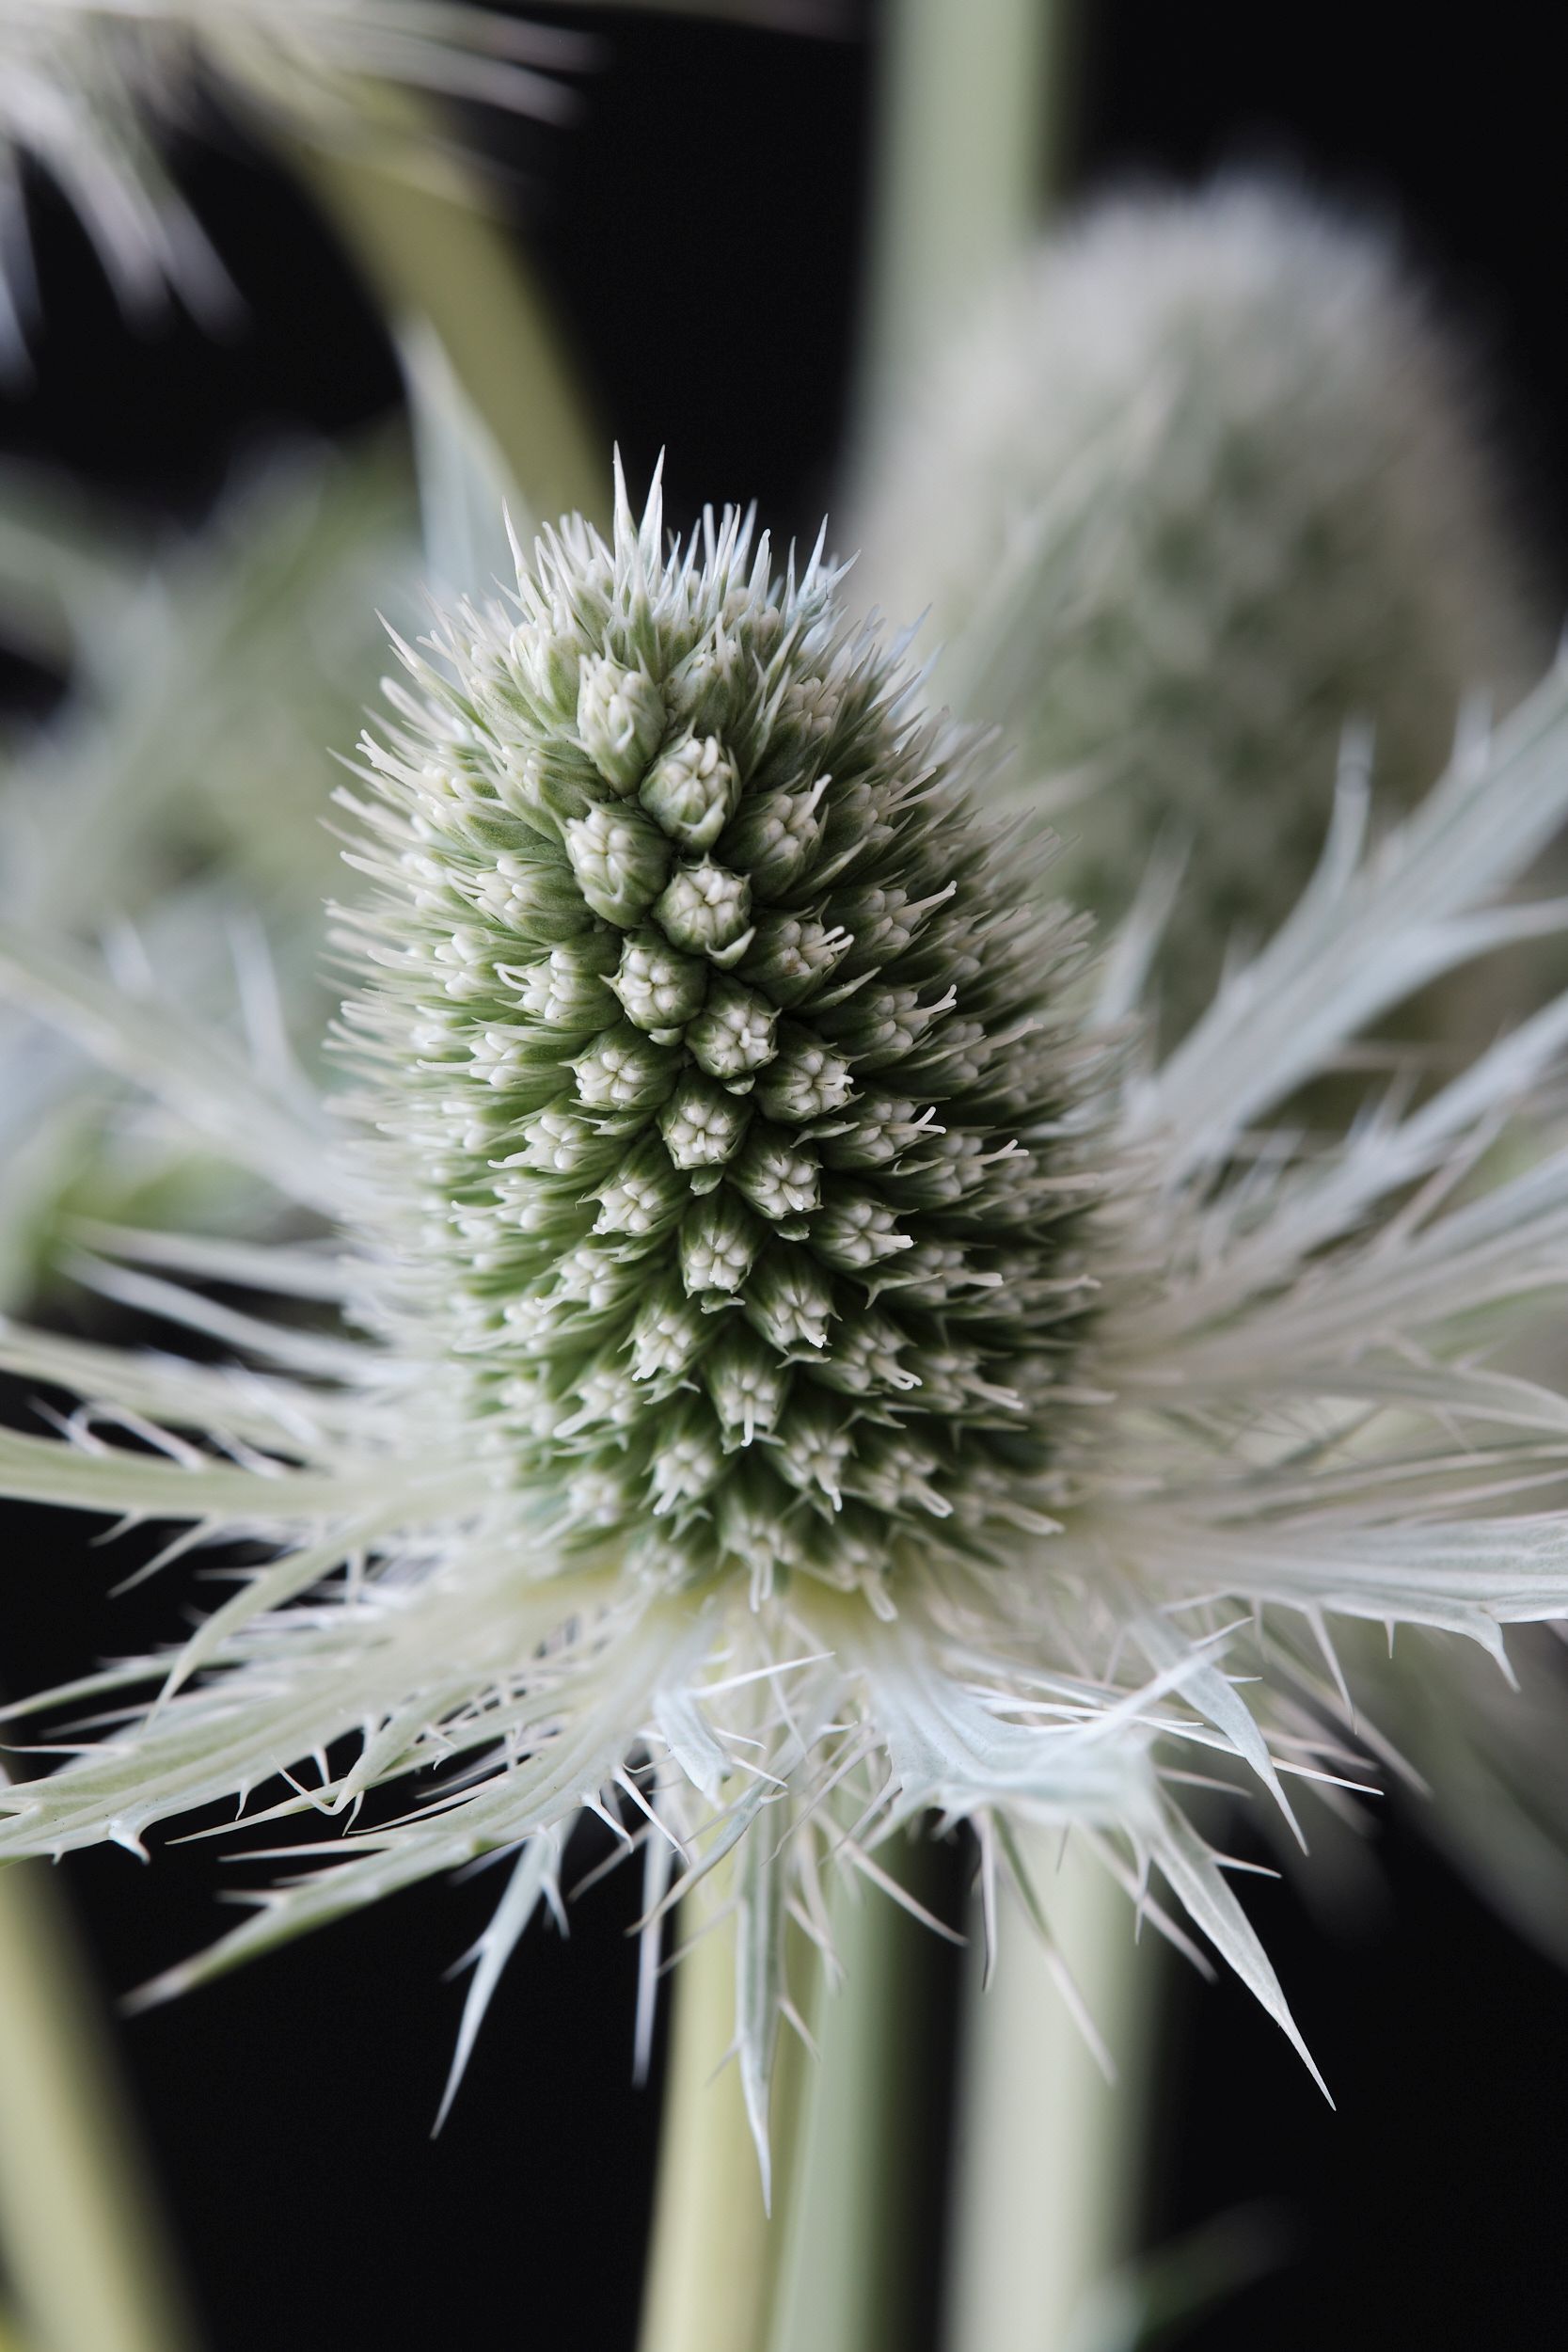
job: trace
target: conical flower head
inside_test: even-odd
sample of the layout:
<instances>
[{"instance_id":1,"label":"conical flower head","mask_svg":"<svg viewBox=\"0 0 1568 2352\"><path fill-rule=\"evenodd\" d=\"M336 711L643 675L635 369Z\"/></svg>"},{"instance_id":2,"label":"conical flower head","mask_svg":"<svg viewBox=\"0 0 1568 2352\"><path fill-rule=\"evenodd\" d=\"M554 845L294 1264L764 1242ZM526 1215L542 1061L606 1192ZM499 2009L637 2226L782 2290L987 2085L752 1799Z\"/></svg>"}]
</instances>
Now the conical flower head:
<instances>
[{"instance_id":1,"label":"conical flower head","mask_svg":"<svg viewBox=\"0 0 1568 2352\"><path fill-rule=\"evenodd\" d=\"M909 709L911 680L896 651L845 621L819 549L800 575L770 580L768 544L732 515L682 555L664 553L657 493L640 528L621 496L613 547L579 524L546 536L511 613L465 608L424 657L404 649L415 683L390 743L365 745L375 908L352 919L367 974L346 1021L371 1072L381 1196L420 1242L399 1249L408 1321L442 1320L449 1357L499 1460L549 1495L569 1552L624 1551L648 1575L680 1584L740 1570L759 1593L789 1570L878 1590L909 1546L986 1551L1001 1519L1036 1513L1052 1454L1050 1392L1085 1298L1074 1244L1087 1189L1083 1061L1063 1044L1062 984L1082 932L1041 907L1037 878L969 804L970 739Z\"/></svg>"}]
</instances>

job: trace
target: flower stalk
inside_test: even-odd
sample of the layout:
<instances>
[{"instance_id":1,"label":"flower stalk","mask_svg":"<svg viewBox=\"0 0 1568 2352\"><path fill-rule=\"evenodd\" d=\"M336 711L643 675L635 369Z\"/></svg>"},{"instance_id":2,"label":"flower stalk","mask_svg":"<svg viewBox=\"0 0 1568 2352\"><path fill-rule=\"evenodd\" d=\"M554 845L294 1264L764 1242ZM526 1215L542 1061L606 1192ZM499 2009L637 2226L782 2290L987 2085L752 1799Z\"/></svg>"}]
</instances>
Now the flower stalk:
<instances>
[{"instance_id":1,"label":"flower stalk","mask_svg":"<svg viewBox=\"0 0 1568 2352\"><path fill-rule=\"evenodd\" d=\"M1073 0L976 0L956 8L946 0L895 0L884 33L879 148L871 225L872 257L855 438L863 452L875 451L908 370L923 363L974 284L1023 246L1037 226L1045 195L1059 180L1072 33Z\"/></svg>"},{"instance_id":2,"label":"flower stalk","mask_svg":"<svg viewBox=\"0 0 1568 2352\"><path fill-rule=\"evenodd\" d=\"M1026 1934L1006 1936L994 1980L987 1984L983 1941L970 1954L955 2142L958 2153L943 2342L951 2352L1058 2352L1088 2297L1132 2250L1148 2050L1160 1978L1135 1946L1127 1909L1115 1887L1074 1842L1024 1835L1022 1860L1048 1915L1052 1944ZM1064 1967L1107 2054L1103 2064L1063 1994Z\"/></svg>"},{"instance_id":3,"label":"flower stalk","mask_svg":"<svg viewBox=\"0 0 1568 2352\"><path fill-rule=\"evenodd\" d=\"M709 1880L681 1905L676 1929L693 1940L674 1980L657 2185L640 2352L782 2352L776 2330L782 2278L804 2191L801 2123L811 2090L812 2058L798 2031L784 2030L776 2055L768 2113L770 2180L767 2204L738 2067L734 2061L735 1962L729 1937L721 1930L722 1899ZM815 2016L822 1972L816 1955L797 1933L790 1938L798 1994Z\"/></svg>"},{"instance_id":4,"label":"flower stalk","mask_svg":"<svg viewBox=\"0 0 1568 2352\"><path fill-rule=\"evenodd\" d=\"M194 2340L131 2135L108 2050L40 1863L26 1863L0 1870L0 2238L16 2307L17 2344L49 2352L185 2352ZM7 2321L0 2316L0 2346L8 2345Z\"/></svg>"},{"instance_id":5,"label":"flower stalk","mask_svg":"<svg viewBox=\"0 0 1568 2352\"><path fill-rule=\"evenodd\" d=\"M912 2309L918 2267L911 2260L919 2185L927 2175L931 2153L918 2134L926 2105L921 2078L935 1948L928 1930L900 1906L863 1890L836 1889L832 1907L834 1947L843 1979L821 2005L820 2062L811 2067L800 2157L802 2182L780 2285L778 2322L769 2352L903 2352L917 2316ZM918 1878L920 1849L911 1844L881 1853L889 1874L907 1885Z\"/></svg>"}]
</instances>

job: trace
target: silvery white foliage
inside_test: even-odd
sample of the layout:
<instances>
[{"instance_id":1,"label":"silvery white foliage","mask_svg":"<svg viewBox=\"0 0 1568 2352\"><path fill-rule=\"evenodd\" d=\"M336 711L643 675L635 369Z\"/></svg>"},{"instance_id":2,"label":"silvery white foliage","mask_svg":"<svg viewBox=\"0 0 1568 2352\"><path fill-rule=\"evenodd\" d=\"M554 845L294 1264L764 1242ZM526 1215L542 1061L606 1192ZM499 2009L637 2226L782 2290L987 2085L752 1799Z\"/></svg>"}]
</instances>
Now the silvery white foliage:
<instances>
[{"instance_id":1,"label":"silvery white foliage","mask_svg":"<svg viewBox=\"0 0 1568 2352\"><path fill-rule=\"evenodd\" d=\"M24 166L45 172L76 212L128 316L143 315L174 290L199 316L223 318L237 298L226 270L167 167L163 144L170 130L200 128L214 99L310 136L362 142L397 135L376 108L374 85L404 87L559 121L573 104L568 75L591 64L596 50L586 38L471 0L0 0L0 367L25 365L25 327L36 299L24 209ZM686 11L819 32L839 21L841 0L685 0ZM567 0L591 11L594 0Z\"/></svg>"},{"instance_id":2,"label":"silvery white foliage","mask_svg":"<svg viewBox=\"0 0 1568 2352\"><path fill-rule=\"evenodd\" d=\"M1010 775L1065 834L1064 885L1099 914L1125 910L1161 841L1193 849L1191 874L1161 960L1164 996L1177 1027L1202 1007L1231 935L1264 938L1292 904L1321 848L1346 723L1370 723L1384 803L1409 804L1444 767L1462 697L1478 689L1512 696L1544 660L1465 369L1386 237L1270 183L1225 181L1196 196L1141 196L1104 201L1043 244L960 322L878 446L860 503L858 591L900 614L929 607L936 689L966 717L1000 722L1021 747Z\"/></svg>"},{"instance_id":3,"label":"silvery white foliage","mask_svg":"<svg viewBox=\"0 0 1568 2352\"><path fill-rule=\"evenodd\" d=\"M0 753L0 907L8 920L84 946L108 939L120 984L135 996L150 957L191 1004L233 999L245 1029L230 1049L291 1089L293 1049L313 1045L329 1009L319 973L319 904L336 866L325 820L340 772L324 744L351 728L376 688L385 644L373 607L401 606L415 579L415 545L389 464L368 456L279 461L233 491L199 533L150 551L83 517L63 520L36 485L0 502L0 633L60 669L68 682L48 720L15 726ZM202 1175L183 1137L107 1102L101 1073L51 1030L8 1009L0 1013L0 1302L15 1307L48 1275L65 1213L148 1214L152 1190L185 1216L216 1206L210 1158ZM243 901L267 916L269 952L233 910Z\"/></svg>"},{"instance_id":4,"label":"silvery white foliage","mask_svg":"<svg viewBox=\"0 0 1568 2352\"><path fill-rule=\"evenodd\" d=\"M123 306L135 316L174 288L199 312L222 312L233 299L227 273L166 167L160 139L172 126L198 124L212 88L317 134L350 136L360 131L365 80L399 84L555 118L567 98L558 73L585 62L585 44L563 32L451 0L0 0L0 358L20 357L25 317L33 299L21 174L24 158L48 174L76 211Z\"/></svg>"},{"instance_id":5,"label":"silvery white foliage","mask_svg":"<svg viewBox=\"0 0 1568 2352\"><path fill-rule=\"evenodd\" d=\"M1561 1062L1568 1000L1553 1003L1424 1100L1380 1094L1341 1141L1315 1147L1279 1116L1303 1085L1412 988L1504 941L1568 918L1501 898L1568 809L1568 678L1554 677L1372 851L1359 781L1347 778L1322 870L1277 938L1162 1063L1119 1012L1139 991L1126 952L1087 990L1074 921L1041 910L1027 865L975 804L990 749L922 712L902 651L847 623L820 556L781 580L734 516L667 550L656 495L639 526L621 496L610 547L577 521L545 536L510 602L459 605L419 652L351 796L369 889L342 917L359 977L344 1015L358 1139L327 1158L266 1099L230 1123L235 1156L338 1208L337 1253L134 1237L97 1279L112 1295L231 1345L232 1371L9 1329L0 1362L85 1400L65 1434L0 1433L0 1484L14 1496L185 1527L185 1547L245 1537L268 1553L183 1645L47 1695L100 1724L55 1774L5 1791L7 1853L59 1853L238 1795L263 1820L318 1813L323 1867L262 1894L256 1914L164 1991L431 1874L492 1853L515 1858L465 2018L464 2055L506 1953L557 1885L573 1820L593 1809L641 1853L653 1956L671 1891L723 1862L736 1927L736 2052L761 2146L790 1918L826 1941L825 1870L879 1871L878 1843L928 1811L974 1824L990 1915L1024 1822L1077 1832L1160 1929L1185 1943L1167 1896L1296 2038L1259 1941L1180 1800L1192 1768L1250 1771L1290 1816L1286 1786L1363 1776L1334 1642L1336 1619L1422 1625L1501 1656L1505 1626L1568 1615L1568 1513L1529 1504L1568 1469L1568 1397L1486 1362L1488 1326L1556 1296L1568 1275L1568 1152L1548 1135L1509 1169L1477 1163ZM6 928L0 977L191 1109L202 1100L187 1041L131 1019L88 967ZM208 1277L344 1304L341 1331L218 1307L196 1285Z\"/></svg>"}]
</instances>

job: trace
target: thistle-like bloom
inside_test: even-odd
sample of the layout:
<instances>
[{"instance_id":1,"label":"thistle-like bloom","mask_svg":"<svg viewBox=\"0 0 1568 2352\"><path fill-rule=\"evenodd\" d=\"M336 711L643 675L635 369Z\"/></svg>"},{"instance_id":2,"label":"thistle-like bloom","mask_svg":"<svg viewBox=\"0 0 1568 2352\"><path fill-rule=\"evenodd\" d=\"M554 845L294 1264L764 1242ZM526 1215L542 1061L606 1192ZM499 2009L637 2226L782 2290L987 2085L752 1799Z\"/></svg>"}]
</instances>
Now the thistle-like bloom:
<instances>
[{"instance_id":1,"label":"thistle-like bloom","mask_svg":"<svg viewBox=\"0 0 1568 2352\"><path fill-rule=\"evenodd\" d=\"M1485 444L1471 373L1384 237L1279 187L1229 180L1196 196L1123 198L1096 206L1008 274L957 327L879 447L857 520L865 568L860 585L895 613L929 608L939 689L966 718L1000 723L1018 746L1011 780L1054 809L1066 842L1062 885L1099 915L1126 910L1162 837L1192 849L1189 879L1161 956L1166 1009L1179 1028L1203 1009L1233 934L1254 943L1284 918L1321 850L1346 723L1370 725L1384 805L1411 804L1445 763L1461 699L1480 690L1508 699L1533 677L1544 654Z\"/></svg>"},{"instance_id":2,"label":"thistle-like bloom","mask_svg":"<svg viewBox=\"0 0 1568 2352\"><path fill-rule=\"evenodd\" d=\"M785 1919L827 1937L820 1875L830 1863L879 1875L878 1842L927 1811L974 1823L986 1889L1021 1869L1020 1823L1075 1830L1169 1933L1166 1889L1294 2037L1275 1977L1180 1794L1194 1762L1237 1759L1289 1814L1284 1774L1342 1772L1351 1714L1336 1671L1335 1617L1431 1625L1500 1651L1504 1623L1568 1614L1568 1516L1511 1510L1508 1498L1568 1470L1568 1400L1481 1360L1487 1315L1568 1274L1568 1154L1543 1152L1482 1184L1474 1166L1568 1039L1568 1001L1555 1004L1424 1101L1395 1091L1322 1150L1269 1120L1370 1020L1440 970L1563 914L1497 903L1568 808L1568 685L1553 680L1493 739L1470 743L1428 803L1369 859L1361 780L1345 780L1326 862L1300 908L1162 1068L1148 1065L1128 1021L1148 940L1127 933L1099 969L1020 850L977 807L991 747L922 713L901 650L848 622L821 555L780 580L735 516L668 550L656 497L639 528L621 497L611 547L578 522L544 537L510 607L461 605L409 670L351 802L371 893L341 919L358 977L342 1023L359 1135L329 1170L304 1132L299 1164L313 1199L337 1188L343 1253L189 1247L189 1271L345 1302L342 1335L219 1308L160 1274L104 1270L117 1295L224 1337L250 1360L230 1374L12 1331L3 1361L86 1400L65 1437L0 1436L0 1476L9 1492L262 1543L270 1554L179 1651L101 1674L54 1698L98 1702L162 1683L51 1775L5 1790L5 1851L58 1853L234 1796L343 1819L324 1867L261 1896L258 1914L169 1986L455 1864L505 1851L515 1873L483 1948L463 2048L583 1808L610 1813L645 1858L650 1969L669 1889L723 1861L734 1896L737 2057L759 2141L784 1985ZM13 932L0 936L0 975L112 1039L116 1001ZM285 1109L258 1098L253 1121L277 1169ZM165 1234L131 1248L177 1269L184 1246ZM195 1091L175 1042L170 1091Z\"/></svg>"}]
</instances>

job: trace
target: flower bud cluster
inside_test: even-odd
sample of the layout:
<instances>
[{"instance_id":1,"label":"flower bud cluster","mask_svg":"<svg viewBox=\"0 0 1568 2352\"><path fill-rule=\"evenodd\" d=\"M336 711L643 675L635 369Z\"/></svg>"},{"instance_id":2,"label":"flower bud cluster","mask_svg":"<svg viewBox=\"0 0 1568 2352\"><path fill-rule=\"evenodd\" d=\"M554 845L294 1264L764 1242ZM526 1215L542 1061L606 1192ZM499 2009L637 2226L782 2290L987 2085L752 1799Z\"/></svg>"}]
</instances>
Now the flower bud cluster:
<instances>
[{"instance_id":1,"label":"flower bud cluster","mask_svg":"<svg viewBox=\"0 0 1568 2352\"><path fill-rule=\"evenodd\" d=\"M612 548L576 523L542 540L511 614L463 607L395 697L403 723L363 754L374 795L360 810L380 899L351 917L366 977L344 1017L372 1081L383 1194L398 1205L402 1297L445 1332L441 1362L480 1402L497 1459L550 1497L568 1549L616 1542L638 1565L682 1583L739 1570L759 1594L796 1569L877 1593L905 1547L956 1546L983 1558L1003 1521L1037 1509L1053 1447L1050 1399L1085 1300L1076 1252L1087 1193L1084 1072L1065 1046L1061 981L1082 943L969 802L972 739L909 714L910 675L874 635L847 625L821 554L780 581L735 516L665 554L657 496L640 528L621 501Z\"/></svg>"}]
</instances>

